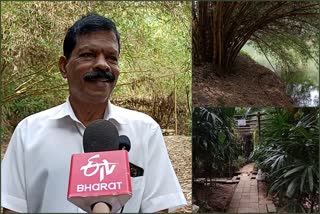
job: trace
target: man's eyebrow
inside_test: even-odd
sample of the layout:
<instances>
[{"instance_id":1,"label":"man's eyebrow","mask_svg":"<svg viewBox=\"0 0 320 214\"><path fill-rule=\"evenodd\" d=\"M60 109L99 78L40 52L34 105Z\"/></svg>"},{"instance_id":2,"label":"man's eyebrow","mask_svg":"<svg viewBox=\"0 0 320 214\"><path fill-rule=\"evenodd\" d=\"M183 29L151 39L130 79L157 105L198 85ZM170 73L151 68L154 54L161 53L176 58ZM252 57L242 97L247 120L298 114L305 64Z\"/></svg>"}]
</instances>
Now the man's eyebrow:
<instances>
[{"instance_id":1,"label":"man's eyebrow","mask_svg":"<svg viewBox=\"0 0 320 214\"><path fill-rule=\"evenodd\" d=\"M91 46L85 45L81 47L78 49L78 53L79 52L86 50L93 51L97 48L96 47L92 47L92 44Z\"/></svg>"},{"instance_id":2,"label":"man's eyebrow","mask_svg":"<svg viewBox=\"0 0 320 214\"><path fill-rule=\"evenodd\" d=\"M100 48L99 46L91 45L85 45L83 46L78 49L78 53L84 51L96 51L97 49L101 49ZM118 50L116 49L111 49L113 50L108 49L107 51L112 54L118 54Z\"/></svg>"}]
</instances>

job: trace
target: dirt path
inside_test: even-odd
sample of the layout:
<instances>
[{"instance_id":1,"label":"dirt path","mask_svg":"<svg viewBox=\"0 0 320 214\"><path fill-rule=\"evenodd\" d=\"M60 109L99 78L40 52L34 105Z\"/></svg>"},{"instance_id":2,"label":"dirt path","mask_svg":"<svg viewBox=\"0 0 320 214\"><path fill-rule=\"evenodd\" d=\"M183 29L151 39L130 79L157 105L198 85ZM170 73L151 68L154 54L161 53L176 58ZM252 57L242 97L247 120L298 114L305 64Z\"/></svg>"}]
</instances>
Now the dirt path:
<instances>
[{"instance_id":1,"label":"dirt path","mask_svg":"<svg viewBox=\"0 0 320 214\"><path fill-rule=\"evenodd\" d=\"M253 106L293 106L293 101L286 93L284 84L277 75L267 68L258 64L253 60L245 56L239 55L234 66L228 74L218 72L218 69L214 68L212 64L206 64L199 66L193 66L192 82L193 80L192 91L193 106L242 106L246 107Z\"/></svg>"},{"instance_id":2,"label":"dirt path","mask_svg":"<svg viewBox=\"0 0 320 214\"><path fill-rule=\"evenodd\" d=\"M188 206L177 210L176 212L181 213L192 212L192 164L191 166L192 161L191 136L181 136L166 136L164 137L167 147L169 155L181 186L188 203Z\"/></svg>"}]
</instances>

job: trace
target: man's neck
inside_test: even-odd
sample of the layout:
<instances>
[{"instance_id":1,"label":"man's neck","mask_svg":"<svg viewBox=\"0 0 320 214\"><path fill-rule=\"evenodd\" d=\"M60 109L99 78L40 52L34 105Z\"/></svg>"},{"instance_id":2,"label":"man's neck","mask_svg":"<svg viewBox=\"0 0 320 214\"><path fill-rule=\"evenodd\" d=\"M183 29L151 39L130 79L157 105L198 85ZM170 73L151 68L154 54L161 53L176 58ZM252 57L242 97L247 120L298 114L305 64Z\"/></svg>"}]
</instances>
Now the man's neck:
<instances>
[{"instance_id":1,"label":"man's neck","mask_svg":"<svg viewBox=\"0 0 320 214\"><path fill-rule=\"evenodd\" d=\"M70 96L70 103L75 114L75 115L84 126L87 127L88 124L98 119L103 119L104 117L105 111L108 104L108 102L96 104L80 102L75 99L72 99Z\"/></svg>"}]
</instances>

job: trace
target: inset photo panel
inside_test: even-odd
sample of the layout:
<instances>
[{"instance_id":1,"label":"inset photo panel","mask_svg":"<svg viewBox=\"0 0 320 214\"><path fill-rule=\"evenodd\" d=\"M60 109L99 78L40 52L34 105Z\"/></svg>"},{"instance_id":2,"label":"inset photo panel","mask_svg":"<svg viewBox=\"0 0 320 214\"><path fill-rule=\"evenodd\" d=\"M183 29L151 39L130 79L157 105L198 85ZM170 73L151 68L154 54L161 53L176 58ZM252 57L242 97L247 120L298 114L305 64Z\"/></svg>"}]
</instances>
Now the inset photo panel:
<instances>
[{"instance_id":1,"label":"inset photo panel","mask_svg":"<svg viewBox=\"0 0 320 214\"><path fill-rule=\"evenodd\" d=\"M193 20L192 24L193 64L193 106L240 106L244 107L273 106L306 106L310 107L319 105L319 42L320 6L318 1L194 1L192 8Z\"/></svg>"},{"instance_id":2,"label":"inset photo panel","mask_svg":"<svg viewBox=\"0 0 320 214\"><path fill-rule=\"evenodd\" d=\"M193 203L200 213L211 213L215 212L226 213L319 213L319 108L309 107L292 108L276 107L226 107L221 108L211 107L194 107L193 112L193 134L192 138L193 154L192 160L193 164Z\"/></svg>"}]
</instances>

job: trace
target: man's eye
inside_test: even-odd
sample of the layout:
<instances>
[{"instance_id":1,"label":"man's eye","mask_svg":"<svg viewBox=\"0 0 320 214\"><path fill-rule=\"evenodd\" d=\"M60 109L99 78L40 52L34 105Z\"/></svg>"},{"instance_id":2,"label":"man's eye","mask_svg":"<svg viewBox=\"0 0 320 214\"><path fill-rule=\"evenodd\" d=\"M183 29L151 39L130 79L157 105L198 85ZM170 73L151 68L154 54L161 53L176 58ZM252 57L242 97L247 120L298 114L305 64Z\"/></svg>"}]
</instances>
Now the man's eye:
<instances>
[{"instance_id":1,"label":"man's eye","mask_svg":"<svg viewBox=\"0 0 320 214\"><path fill-rule=\"evenodd\" d=\"M80 57L92 57L96 56L92 53L84 53L80 54Z\"/></svg>"},{"instance_id":2,"label":"man's eye","mask_svg":"<svg viewBox=\"0 0 320 214\"><path fill-rule=\"evenodd\" d=\"M114 62L118 62L118 58L116 57L109 57L110 60Z\"/></svg>"}]
</instances>

